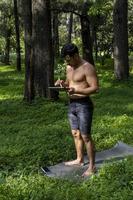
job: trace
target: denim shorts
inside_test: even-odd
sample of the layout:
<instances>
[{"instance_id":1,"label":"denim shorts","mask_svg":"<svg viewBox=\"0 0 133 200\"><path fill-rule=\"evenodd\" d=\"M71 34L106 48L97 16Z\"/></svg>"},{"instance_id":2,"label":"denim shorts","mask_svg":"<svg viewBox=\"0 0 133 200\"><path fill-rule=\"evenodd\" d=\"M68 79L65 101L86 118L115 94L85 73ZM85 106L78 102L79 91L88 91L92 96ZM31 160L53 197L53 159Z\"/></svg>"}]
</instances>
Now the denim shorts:
<instances>
[{"instance_id":1,"label":"denim shorts","mask_svg":"<svg viewBox=\"0 0 133 200\"><path fill-rule=\"evenodd\" d=\"M85 98L77 99L70 99L70 101L68 111L68 116L71 128L71 130L79 130L81 134L85 134L86 135L91 133L91 128L93 112L93 104L90 98L88 97L83 97Z\"/></svg>"}]
</instances>

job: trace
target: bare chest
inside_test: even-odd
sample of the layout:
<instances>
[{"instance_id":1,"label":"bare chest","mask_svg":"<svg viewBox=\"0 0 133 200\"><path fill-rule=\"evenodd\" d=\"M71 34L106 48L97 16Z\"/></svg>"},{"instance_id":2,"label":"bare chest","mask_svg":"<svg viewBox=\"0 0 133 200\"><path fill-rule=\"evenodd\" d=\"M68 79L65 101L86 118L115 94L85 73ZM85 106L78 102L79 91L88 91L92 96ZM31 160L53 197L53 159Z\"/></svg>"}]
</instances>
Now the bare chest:
<instances>
[{"instance_id":1,"label":"bare chest","mask_svg":"<svg viewBox=\"0 0 133 200\"><path fill-rule=\"evenodd\" d=\"M84 70L78 69L72 69L68 71L67 75L67 79L71 82L71 81L77 83L77 82L81 82L85 81L85 75L83 71Z\"/></svg>"}]
</instances>

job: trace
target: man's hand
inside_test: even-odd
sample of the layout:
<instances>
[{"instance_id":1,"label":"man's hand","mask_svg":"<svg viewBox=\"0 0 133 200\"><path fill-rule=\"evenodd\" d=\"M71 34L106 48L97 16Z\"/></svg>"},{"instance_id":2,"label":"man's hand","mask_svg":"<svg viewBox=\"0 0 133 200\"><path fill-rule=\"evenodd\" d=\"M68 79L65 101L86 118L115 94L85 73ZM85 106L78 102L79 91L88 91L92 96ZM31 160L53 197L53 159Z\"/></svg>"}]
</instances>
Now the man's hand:
<instances>
[{"instance_id":1,"label":"man's hand","mask_svg":"<svg viewBox=\"0 0 133 200\"><path fill-rule=\"evenodd\" d=\"M62 80L58 79L55 83L55 86L66 87L65 82L66 81Z\"/></svg>"},{"instance_id":2,"label":"man's hand","mask_svg":"<svg viewBox=\"0 0 133 200\"><path fill-rule=\"evenodd\" d=\"M76 93L75 88L71 87L67 89L68 94L71 95L75 93L75 91Z\"/></svg>"}]
</instances>

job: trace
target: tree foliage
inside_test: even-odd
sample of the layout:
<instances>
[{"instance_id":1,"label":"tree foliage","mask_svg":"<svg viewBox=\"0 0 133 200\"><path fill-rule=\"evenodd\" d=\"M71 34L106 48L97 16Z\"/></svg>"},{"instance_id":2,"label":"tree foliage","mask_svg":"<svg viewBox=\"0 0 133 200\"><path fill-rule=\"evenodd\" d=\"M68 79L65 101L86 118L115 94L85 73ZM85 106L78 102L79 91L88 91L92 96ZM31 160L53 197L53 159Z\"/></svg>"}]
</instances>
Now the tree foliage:
<instances>
[{"instance_id":1,"label":"tree foliage","mask_svg":"<svg viewBox=\"0 0 133 200\"><path fill-rule=\"evenodd\" d=\"M53 43L52 43L55 54L55 62L59 56L59 51L63 44L71 37L71 41L76 43L80 49L80 53L84 55L84 52L82 52L83 41L82 34L81 18L83 14L82 9L84 3L88 4L87 5L87 14L83 16L88 20L89 18L90 34L92 43L93 55L95 60L100 59L103 66L104 64L104 60L108 57L113 57L113 43L114 39L113 26L113 0L74 0L76 1L71 0L67 1L68 0L51 0L51 6L50 10L53 16L52 21L52 37ZM13 13L13 0L1 0L0 5L0 23L1 27L0 32L0 52L1 58L4 58L7 53L15 53L16 44L15 35L15 31ZM132 0L128 0L128 33L129 51L130 54L133 49L133 18L132 14L133 4ZM21 10L23 6L23 0L18 1L19 13L21 17L20 19L21 25L20 29L21 41L21 52L25 53L24 46L24 38L23 33L24 29L22 17L25 12ZM69 32L70 28L69 24L70 15L73 15L71 31ZM9 42L10 37L10 48L7 49L7 42ZM56 61L55 63L55 69L56 67Z\"/></svg>"}]
</instances>

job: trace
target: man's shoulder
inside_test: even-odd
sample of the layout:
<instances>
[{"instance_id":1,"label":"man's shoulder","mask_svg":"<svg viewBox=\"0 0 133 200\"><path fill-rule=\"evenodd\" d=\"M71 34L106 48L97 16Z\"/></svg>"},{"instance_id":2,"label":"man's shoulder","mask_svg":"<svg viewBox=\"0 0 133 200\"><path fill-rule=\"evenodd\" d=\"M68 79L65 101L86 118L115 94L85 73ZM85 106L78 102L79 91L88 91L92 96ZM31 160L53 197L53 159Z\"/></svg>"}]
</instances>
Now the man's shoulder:
<instances>
[{"instance_id":1,"label":"man's shoulder","mask_svg":"<svg viewBox=\"0 0 133 200\"><path fill-rule=\"evenodd\" d=\"M66 68L67 71L71 70L73 68L69 65L67 65Z\"/></svg>"},{"instance_id":2,"label":"man's shoulder","mask_svg":"<svg viewBox=\"0 0 133 200\"><path fill-rule=\"evenodd\" d=\"M85 71L90 71L94 70L94 66L90 63L86 61L85 61L82 67L83 67L84 71L87 72Z\"/></svg>"}]
</instances>

